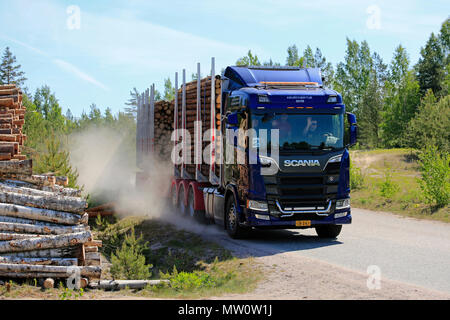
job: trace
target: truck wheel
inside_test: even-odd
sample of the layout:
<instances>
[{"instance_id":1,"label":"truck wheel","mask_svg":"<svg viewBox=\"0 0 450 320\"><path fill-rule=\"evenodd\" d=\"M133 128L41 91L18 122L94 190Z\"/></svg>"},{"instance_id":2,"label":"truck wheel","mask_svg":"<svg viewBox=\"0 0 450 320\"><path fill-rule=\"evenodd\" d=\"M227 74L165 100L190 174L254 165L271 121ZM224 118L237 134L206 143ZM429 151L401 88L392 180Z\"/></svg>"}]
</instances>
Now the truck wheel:
<instances>
[{"instance_id":1,"label":"truck wheel","mask_svg":"<svg viewBox=\"0 0 450 320\"><path fill-rule=\"evenodd\" d=\"M225 223L226 227L228 233L231 238L236 239L242 238L245 234L246 230L239 225L238 217L235 202L233 197L230 197L227 201L226 212L225 219L226 219Z\"/></svg>"},{"instance_id":2,"label":"truck wheel","mask_svg":"<svg viewBox=\"0 0 450 320\"><path fill-rule=\"evenodd\" d=\"M180 187L180 190L178 196L178 213L181 215L185 215L186 213L186 208L184 200L185 199L184 192L184 187Z\"/></svg>"},{"instance_id":3,"label":"truck wheel","mask_svg":"<svg viewBox=\"0 0 450 320\"><path fill-rule=\"evenodd\" d=\"M176 185L172 186L171 189L169 203L169 210L172 212L170 213L176 212L177 209L178 211L178 203Z\"/></svg>"},{"instance_id":4,"label":"truck wheel","mask_svg":"<svg viewBox=\"0 0 450 320\"><path fill-rule=\"evenodd\" d=\"M189 190L188 200L188 204L187 211L190 217L196 220L201 223L204 223L205 219L205 216L204 211L200 210L195 210L194 207L194 193L192 189Z\"/></svg>"},{"instance_id":5,"label":"truck wheel","mask_svg":"<svg viewBox=\"0 0 450 320\"><path fill-rule=\"evenodd\" d=\"M316 231L316 232L320 238L335 238L340 234L342 227L342 225L323 225L315 227Z\"/></svg>"}]
</instances>

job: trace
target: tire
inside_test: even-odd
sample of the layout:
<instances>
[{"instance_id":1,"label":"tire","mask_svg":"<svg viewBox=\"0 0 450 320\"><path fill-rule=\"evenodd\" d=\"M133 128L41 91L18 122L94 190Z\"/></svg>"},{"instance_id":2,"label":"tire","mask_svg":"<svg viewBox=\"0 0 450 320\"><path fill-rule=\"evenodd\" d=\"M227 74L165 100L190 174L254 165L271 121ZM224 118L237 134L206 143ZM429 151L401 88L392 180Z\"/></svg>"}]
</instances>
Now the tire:
<instances>
[{"instance_id":1,"label":"tire","mask_svg":"<svg viewBox=\"0 0 450 320\"><path fill-rule=\"evenodd\" d=\"M238 239L242 238L247 234L247 230L240 226L239 223L237 214L235 204L234 198L232 196L228 198L226 207L225 218L225 223L226 229L230 237L234 239Z\"/></svg>"},{"instance_id":2,"label":"tire","mask_svg":"<svg viewBox=\"0 0 450 320\"><path fill-rule=\"evenodd\" d=\"M323 226L319 226L315 227L317 235L321 238L338 238L336 237L340 234L342 227L342 225L321 225Z\"/></svg>"},{"instance_id":3,"label":"tire","mask_svg":"<svg viewBox=\"0 0 450 320\"><path fill-rule=\"evenodd\" d=\"M170 196L170 198L168 202L169 203L168 207L171 212L171 213L176 212L177 209L178 211L178 199L177 194L176 185L175 185L171 187Z\"/></svg>"},{"instance_id":4,"label":"tire","mask_svg":"<svg viewBox=\"0 0 450 320\"><path fill-rule=\"evenodd\" d=\"M182 186L181 185L180 190L178 196L178 208L177 212L181 215L186 215L187 208L186 208L184 200L185 199L184 192L184 187Z\"/></svg>"},{"instance_id":5,"label":"tire","mask_svg":"<svg viewBox=\"0 0 450 320\"><path fill-rule=\"evenodd\" d=\"M193 219L199 222L200 223L205 223L205 214L203 210L195 210L194 205L194 192L192 188L190 188L188 196L188 206L186 209L187 214Z\"/></svg>"}]
</instances>

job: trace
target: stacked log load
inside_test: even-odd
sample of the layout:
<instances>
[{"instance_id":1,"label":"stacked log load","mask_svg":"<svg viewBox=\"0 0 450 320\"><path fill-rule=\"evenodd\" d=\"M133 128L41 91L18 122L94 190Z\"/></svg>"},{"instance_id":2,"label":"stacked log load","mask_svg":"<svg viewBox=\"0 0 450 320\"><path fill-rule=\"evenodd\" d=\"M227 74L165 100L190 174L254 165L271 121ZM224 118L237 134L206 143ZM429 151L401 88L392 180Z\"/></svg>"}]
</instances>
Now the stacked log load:
<instances>
[{"instance_id":1,"label":"stacked log load","mask_svg":"<svg viewBox=\"0 0 450 320\"><path fill-rule=\"evenodd\" d=\"M215 126L217 130L221 130L220 114L221 100L220 77L215 77L215 100L216 114L213 120L211 117L211 77L207 77L200 80L200 114L202 126L202 138L204 132L210 129L211 125L211 120L216 122ZM186 84L186 128L190 134L192 143L191 154L191 164L186 165L187 172L193 176L195 176L195 166L194 162L195 156L195 151L193 146L194 134L194 122L197 121L197 81L195 80ZM182 102L182 88L178 92L178 101L179 105L178 110L178 118L179 128L181 128L182 118L181 106ZM203 161L201 168L201 172L204 176L208 177L209 165ZM211 142L208 141L203 141L202 150ZM218 139L216 143L221 143Z\"/></svg>"},{"instance_id":2,"label":"stacked log load","mask_svg":"<svg viewBox=\"0 0 450 320\"><path fill-rule=\"evenodd\" d=\"M67 187L68 177L59 177L51 174L37 175L32 175L32 159L28 160L12 149L5 149L8 145L4 139L0 144L2 159L0 163L0 278L46 278L59 279L71 277L74 273L79 275L83 279L82 283L86 284L90 281L100 279L102 270L98 248L102 245L101 241L94 240L88 224L87 203L81 196L80 190ZM4 136L14 136L16 145L21 146L24 139L22 132L23 121L16 122L16 117L21 115L16 110L25 110L21 104L21 89L12 86L0 86L0 102L2 119L9 119L2 123L6 126L0 130L7 130L0 137L7 140ZM4 90L10 90L6 99ZM9 114L9 118L4 115Z\"/></svg>"},{"instance_id":3,"label":"stacked log load","mask_svg":"<svg viewBox=\"0 0 450 320\"><path fill-rule=\"evenodd\" d=\"M170 101L157 101L154 105L154 145L153 154L165 161L170 161L174 143L171 138L174 127L175 100ZM214 77L214 94L216 115L211 119L211 102L212 97L211 88L211 77L210 76L200 80L200 113L202 125L202 138L204 131L211 129L211 120L215 123L216 130L221 130L220 114L221 104L221 83L220 76ZM151 144L150 131L145 129L148 125L147 118L149 118L147 107L143 105L143 108L138 110L137 147L138 166L144 172L138 172L136 178L140 181L145 181L148 177L148 169L145 165L147 154L152 152L150 145ZM186 165L187 172L193 176L195 176L194 131L194 123L197 119L197 79L186 84L186 129L189 131L191 139L191 163ZM178 129L182 129L182 95L183 91L181 87L177 92L178 98ZM208 177L209 173L209 166L204 160L201 166L201 171L204 176ZM202 150L211 142L209 141L203 141ZM219 166L216 166L216 175L219 175ZM217 144L216 148L220 148L220 141L216 140Z\"/></svg>"},{"instance_id":4,"label":"stacked log load","mask_svg":"<svg viewBox=\"0 0 450 320\"><path fill-rule=\"evenodd\" d=\"M9 85L0 85L0 160L9 160L14 159L19 160L23 160L27 157L21 154L21 149L26 139L26 135L22 134L22 126L24 125L26 108L22 103L22 90L13 84Z\"/></svg>"}]
</instances>

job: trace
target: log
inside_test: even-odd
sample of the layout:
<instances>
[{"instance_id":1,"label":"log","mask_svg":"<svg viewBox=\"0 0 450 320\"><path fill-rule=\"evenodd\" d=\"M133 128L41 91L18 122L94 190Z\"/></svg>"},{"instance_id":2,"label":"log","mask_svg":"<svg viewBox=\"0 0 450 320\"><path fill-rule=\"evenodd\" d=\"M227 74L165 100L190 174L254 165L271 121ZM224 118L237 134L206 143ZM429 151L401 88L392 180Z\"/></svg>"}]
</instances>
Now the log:
<instances>
[{"instance_id":1,"label":"log","mask_svg":"<svg viewBox=\"0 0 450 320\"><path fill-rule=\"evenodd\" d=\"M42 196L31 195L16 193L11 192L11 193L0 192L0 202L20 205L53 210L58 211L62 211L80 214L84 211L87 206L86 200L74 197L41 195Z\"/></svg>"},{"instance_id":2,"label":"log","mask_svg":"<svg viewBox=\"0 0 450 320\"><path fill-rule=\"evenodd\" d=\"M0 84L0 88L1 90L6 89L19 88L15 85L17 84L2 84L1 86Z\"/></svg>"},{"instance_id":3,"label":"log","mask_svg":"<svg viewBox=\"0 0 450 320\"><path fill-rule=\"evenodd\" d=\"M100 240L92 240L84 243L85 247L92 247L90 246L102 247L102 241Z\"/></svg>"},{"instance_id":4,"label":"log","mask_svg":"<svg viewBox=\"0 0 450 320\"><path fill-rule=\"evenodd\" d=\"M35 220L31 219L19 218L8 216L4 216L0 215L0 222L27 224L34 225L52 227L61 227L62 225L49 222ZM66 225L65 227L73 228L74 232L78 232L80 230L85 230L86 228L86 223L82 223L84 224L72 225ZM85 222L85 219L86 215L84 215L83 218L83 222Z\"/></svg>"},{"instance_id":5,"label":"log","mask_svg":"<svg viewBox=\"0 0 450 320\"><path fill-rule=\"evenodd\" d=\"M78 260L75 258L50 258L46 257L40 258L28 258L18 257L4 256L0 256L0 263L15 264L22 264L45 265L68 266L78 266Z\"/></svg>"},{"instance_id":6,"label":"log","mask_svg":"<svg viewBox=\"0 0 450 320\"><path fill-rule=\"evenodd\" d=\"M13 162L0 162L0 175L6 173L20 174L27 175L32 175L32 161L33 160L30 159L21 161Z\"/></svg>"},{"instance_id":7,"label":"log","mask_svg":"<svg viewBox=\"0 0 450 320\"><path fill-rule=\"evenodd\" d=\"M85 261L84 265L89 266L100 266L101 264L101 263L100 259L96 259L98 260L85 260Z\"/></svg>"},{"instance_id":8,"label":"log","mask_svg":"<svg viewBox=\"0 0 450 320\"><path fill-rule=\"evenodd\" d=\"M26 160L27 156L25 155L24 155L17 154L12 157L12 158L16 160Z\"/></svg>"},{"instance_id":9,"label":"log","mask_svg":"<svg viewBox=\"0 0 450 320\"><path fill-rule=\"evenodd\" d=\"M35 238L6 241L0 242L0 253L9 252L17 252L34 250L39 249L45 249L66 247L73 246L87 242L92 240L92 235L90 231L86 231L84 232L80 232L68 234L56 235L52 235Z\"/></svg>"},{"instance_id":10,"label":"log","mask_svg":"<svg viewBox=\"0 0 450 320\"><path fill-rule=\"evenodd\" d=\"M37 225L29 224L25 224L6 222L0 222L0 231L7 232L28 233L46 235L56 235L71 234L79 232L90 231L84 226L80 227L64 226L53 227Z\"/></svg>"},{"instance_id":11,"label":"log","mask_svg":"<svg viewBox=\"0 0 450 320\"><path fill-rule=\"evenodd\" d=\"M96 252L85 252L85 259L88 260L100 260L100 253Z\"/></svg>"},{"instance_id":12,"label":"log","mask_svg":"<svg viewBox=\"0 0 450 320\"><path fill-rule=\"evenodd\" d=\"M76 197L81 197L81 190L72 188L64 188L64 187L57 185L53 185L55 186L46 186L42 187L42 190L45 191L54 192L59 194L63 196Z\"/></svg>"},{"instance_id":13,"label":"log","mask_svg":"<svg viewBox=\"0 0 450 320\"><path fill-rule=\"evenodd\" d=\"M22 234L11 232L0 232L0 241L6 241L20 239L26 239L36 237L40 235L28 234Z\"/></svg>"},{"instance_id":14,"label":"log","mask_svg":"<svg viewBox=\"0 0 450 320\"><path fill-rule=\"evenodd\" d=\"M12 98L0 98L0 106L11 107L12 107L14 103L14 99Z\"/></svg>"},{"instance_id":15,"label":"log","mask_svg":"<svg viewBox=\"0 0 450 320\"><path fill-rule=\"evenodd\" d=\"M43 284L43 288L46 289L50 289L54 288L55 280L51 278L47 278L47 280L46 278Z\"/></svg>"},{"instance_id":16,"label":"log","mask_svg":"<svg viewBox=\"0 0 450 320\"><path fill-rule=\"evenodd\" d=\"M9 153L1 153L0 151L0 161L11 160L12 156L11 153L7 152Z\"/></svg>"},{"instance_id":17,"label":"log","mask_svg":"<svg viewBox=\"0 0 450 320\"><path fill-rule=\"evenodd\" d=\"M13 156L15 152L14 150L14 146L12 145L0 145L0 153L5 154L5 155L8 154L12 157ZM2 176L5 174L0 173L0 176ZM8 163L11 161L3 161ZM7 160L9 160L8 158Z\"/></svg>"},{"instance_id":18,"label":"log","mask_svg":"<svg viewBox=\"0 0 450 320\"><path fill-rule=\"evenodd\" d=\"M10 135L0 134L0 141L9 142L16 142L17 140L16 136L14 135Z\"/></svg>"},{"instance_id":19,"label":"log","mask_svg":"<svg viewBox=\"0 0 450 320\"><path fill-rule=\"evenodd\" d=\"M37 208L5 203L0 203L0 215L14 217L36 220L41 221L61 224L68 225L74 225L87 222L89 216L86 213L82 216L75 214L59 211Z\"/></svg>"},{"instance_id":20,"label":"log","mask_svg":"<svg viewBox=\"0 0 450 320\"><path fill-rule=\"evenodd\" d=\"M19 252L10 252L5 255L12 257L35 258L50 258L48 257L57 258L73 258L76 254L79 249L78 247L81 247L81 245L77 245L79 246L50 249L34 250Z\"/></svg>"},{"instance_id":21,"label":"log","mask_svg":"<svg viewBox=\"0 0 450 320\"><path fill-rule=\"evenodd\" d=\"M81 278L80 281L80 288L84 288L83 289L87 287L89 284L89 279L87 278Z\"/></svg>"},{"instance_id":22,"label":"log","mask_svg":"<svg viewBox=\"0 0 450 320\"><path fill-rule=\"evenodd\" d=\"M163 284L170 284L170 280L101 280L101 281L90 283L90 287L94 289L113 290L118 290L127 288L132 289L136 289L136 290L145 288L147 286L158 285Z\"/></svg>"},{"instance_id":23,"label":"log","mask_svg":"<svg viewBox=\"0 0 450 320\"><path fill-rule=\"evenodd\" d=\"M94 252L98 252L98 247L94 246L85 246L85 252L87 253Z\"/></svg>"},{"instance_id":24,"label":"log","mask_svg":"<svg viewBox=\"0 0 450 320\"><path fill-rule=\"evenodd\" d=\"M81 276L94 277L100 277L101 273L101 267L86 266L88 267L78 266L61 266L43 265L21 264L6 264L0 263L0 277L4 273L52 273L61 274L62 277L68 277L75 273L71 270L79 270Z\"/></svg>"}]
</instances>

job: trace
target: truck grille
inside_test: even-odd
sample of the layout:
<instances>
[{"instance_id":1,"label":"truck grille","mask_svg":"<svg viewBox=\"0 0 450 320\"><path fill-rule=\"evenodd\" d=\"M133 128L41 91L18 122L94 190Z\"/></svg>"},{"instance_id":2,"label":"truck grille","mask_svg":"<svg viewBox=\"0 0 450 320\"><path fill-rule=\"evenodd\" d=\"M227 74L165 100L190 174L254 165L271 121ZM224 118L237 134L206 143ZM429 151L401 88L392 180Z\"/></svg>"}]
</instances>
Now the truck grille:
<instances>
[{"instance_id":1,"label":"truck grille","mask_svg":"<svg viewBox=\"0 0 450 320\"><path fill-rule=\"evenodd\" d=\"M277 199L283 210L292 211L322 210L327 208L330 200L336 199L338 187L340 164L333 163L328 165L324 171L320 173L287 173L279 172L273 176L264 176L267 197L270 213L280 217L280 214L276 204ZM318 216L315 212L309 213L298 213L293 215L290 219L320 219L324 216Z\"/></svg>"}]
</instances>

